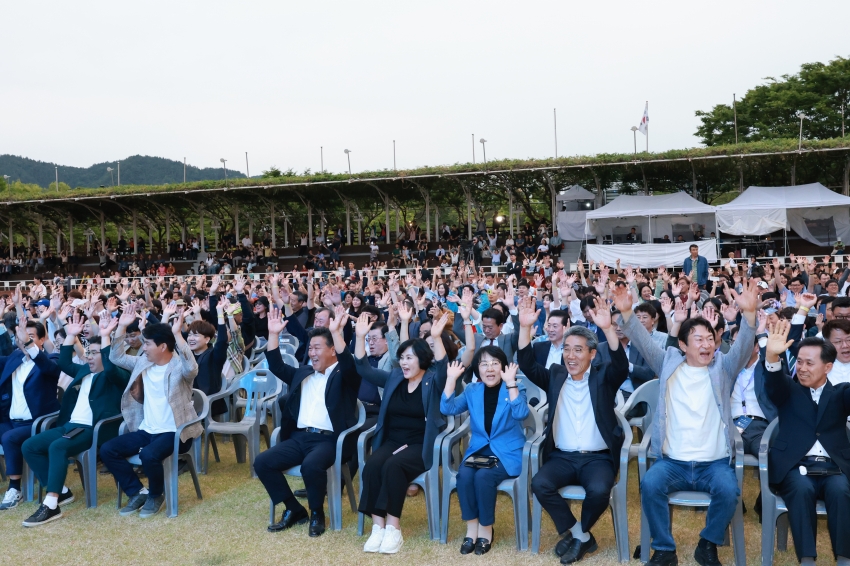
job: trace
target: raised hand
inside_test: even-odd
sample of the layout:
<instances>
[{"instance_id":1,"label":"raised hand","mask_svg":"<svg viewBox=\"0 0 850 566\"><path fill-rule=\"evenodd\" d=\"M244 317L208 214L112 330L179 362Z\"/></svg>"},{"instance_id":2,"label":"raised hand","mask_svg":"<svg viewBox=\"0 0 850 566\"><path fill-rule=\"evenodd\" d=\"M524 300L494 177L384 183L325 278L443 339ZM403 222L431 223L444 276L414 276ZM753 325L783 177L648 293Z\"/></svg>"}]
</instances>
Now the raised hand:
<instances>
[{"instance_id":1,"label":"raised hand","mask_svg":"<svg viewBox=\"0 0 850 566\"><path fill-rule=\"evenodd\" d=\"M163 314L162 321L165 322L169 320L177 311L177 306L176 301L171 301L163 307Z\"/></svg>"},{"instance_id":2,"label":"raised hand","mask_svg":"<svg viewBox=\"0 0 850 566\"><path fill-rule=\"evenodd\" d=\"M357 319L355 326L355 333L357 337L364 337L368 334L371 329L372 324L367 313L361 313Z\"/></svg>"},{"instance_id":3,"label":"raised hand","mask_svg":"<svg viewBox=\"0 0 850 566\"><path fill-rule=\"evenodd\" d=\"M612 292L612 296L614 305L621 313L627 313L632 310L633 298L629 288L621 285L614 288Z\"/></svg>"},{"instance_id":4,"label":"raised hand","mask_svg":"<svg viewBox=\"0 0 850 566\"><path fill-rule=\"evenodd\" d=\"M735 302L742 312L754 314L758 306L758 289L756 281L751 279L752 280L747 281L740 293L731 289L731 293L735 299Z\"/></svg>"},{"instance_id":5,"label":"raised hand","mask_svg":"<svg viewBox=\"0 0 850 566\"><path fill-rule=\"evenodd\" d=\"M433 321L431 329L431 336L436 340L441 340L441 336L444 329L445 328L449 318L448 313L444 313L443 315Z\"/></svg>"},{"instance_id":6,"label":"raised hand","mask_svg":"<svg viewBox=\"0 0 850 566\"><path fill-rule=\"evenodd\" d=\"M757 329L756 333L759 334L765 333L766 330L768 317L764 310L760 309L757 313Z\"/></svg>"},{"instance_id":7,"label":"raised hand","mask_svg":"<svg viewBox=\"0 0 850 566\"><path fill-rule=\"evenodd\" d=\"M213 277L211 287L210 285L209 292L211 294L216 294L221 284L222 280L220 276L217 275Z\"/></svg>"},{"instance_id":8,"label":"raised hand","mask_svg":"<svg viewBox=\"0 0 850 566\"><path fill-rule=\"evenodd\" d=\"M817 296L812 293L803 293L798 298L795 294L795 299L797 300L799 307L805 307L811 309L817 302Z\"/></svg>"},{"instance_id":9,"label":"raised hand","mask_svg":"<svg viewBox=\"0 0 850 566\"><path fill-rule=\"evenodd\" d=\"M531 328L537 323L541 311L535 308L535 303L529 296L527 298L521 301L518 310L518 315L520 326L524 328Z\"/></svg>"},{"instance_id":10,"label":"raised hand","mask_svg":"<svg viewBox=\"0 0 850 566\"><path fill-rule=\"evenodd\" d=\"M770 325L768 333L768 338L766 346L766 354L769 361L773 361L773 363L793 344L794 340L788 340L788 335L790 331L791 327L790 321L780 319L777 323Z\"/></svg>"},{"instance_id":11,"label":"raised hand","mask_svg":"<svg viewBox=\"0 0 850 566\"><path fill-rule=\"evenodd\" d=\"M172 333L176 336L182 338L182 328L184 320L184 315L186 311L185 307L180 307L177 311L172 324Z\"/></svg>"},{"instance_id":12,"label":"raised hand","mask_svg":"<svg viewBox=\"0 0 850 566\"><path fill-rule=\"evenodd\" d=\"M685 321L688 317L688 309L685 302L681 301L681 299L676 299L675 309L673 318L674 322L681 323Z\"/></svg>"},{"instance_id":13,"label":"raised hand","mask_svg":"<svg viewBox=\"0 0 850 566\"><path fill-rule=\"evenodd\" d=\"M111 334L115 329L118 326L119 320L117 317L112 317L108 311L104 310L100 315L99 325L101 336L107 336ZM67 333L67 326L66 331Z\"/></svg>"},{"instance_id":14,"label":"raised hand","mask_svg":"<svg viewBox=\"0 0 850 566\"><path fill-rule=\"evenodd\" d=\"M471 312L471 308L466 303L462 303L458 305L458 313L462 318L465 322L470 320Z\"/></svg>"},{"instance_id":15,"label":"raised hand","mask_svg":"<svg viewBox=\"0 0 850 566\"><path fill-rule=\"evenodd\" d=\"M82 332L86 323L81 317L79 313L74 313L72 320L67 323L64 328L67 336L79 336Z\"/></svg>"},{"instance_id":16,"label":"raised hand","mask_svg":"<svg viewBox=\"0 0 850 566\"><path fill-rule=\"evenodd\" d=\"M719 320L718 312L714 309L704 309L702 313L703 318L705 318L713 328L717 327Z\"/></svg>"},{"instance_id":17,"label":"raised hand","mask_svg":"<svg viewBox=\"0 0 850 566\"><path fill-rule=\"evenodd\" d=\"M726 321L733 322L737 319L738 309L734 304L723 304L721 307L721 311Z\"/></svg>"},{"instance_id":18,"label":"raised hand","mask_svg":"<svg viewBox=\"0 0 850 566\"><path fill-rule=\"evenodd\" d=\"M519 368L516 363L510 363L501 373L502 381L509 385L514 385L516 382L516 376Z\"/></svg>"},{"instance_id":19,"label":"raised hand","mask_svg":"<svg viewBox=\"0 0 850 566\"><path fill-rule=\"evenodd\" d=\"M334 318L329 321L329 330L333 333L342 332L342 329L348 318L346 314L346 309L341 305L336 305L334 308Z\"/></svg>"},{"instance_id":20,"label":"raised hand","mask_svg":"<svg viewBox=\"0 0 850 566\"><path fill-rule=\"evenodd\" d=\"M662 306L662 312L667 316L672 312L673 308L673 302L669 296L665 295L660 298L661 308Z\"/></svg>"},{"instance_id":21,"label":"raised hand","mask_svg":"<svg viewBox=\"0 0 850 566\"><path fill-rule=\"evenodd\" d=\"M607 306L605 300L598 297L594 297L594 303L596 308L592 311L592 316L594 324L604 331L611 327L612 321L610 309Z\"/></svg>"},{"instance_id":22,"label":"raised hand","mask_svg":"<svg viewBox=\"0 0 850 566\"><path fill-rule=\"evenodd\" d=\"M277 308L272 308L268 313L268 329L270 334L277 335L281 333L287 325L288 321L284 320L281 311Z\"/></svg>"},{"instance_id":23,"label":"raised hand","mask_svg":"<svg viewBox=\"0 0 850 566\"><path fill-rule=\"evenodd\" d=\"M122 314L119 319L118 326L124 328L125 328L134 322L137 318L136 313L136 305L133 303L129 303L124 305ZM141 328L141 322L140 324L140 330Z\"/></svg>"},{"instance_id":24,"label":"raised hand","mask_svg":"<svg viewBox=\"0 0 850 566\"><path fill-rule=\"evenodd\" d=\"M462 376L466 369L460 361L457 360L447 365L447 377L453 384L457 379Z\"/></svg>"},{"instance_id":25,"label":"raised hand","mask_svg":"<svg viewBox=\"0 0 850 566\"><path fill-rule=\"evenodd\" d=\"M234 291L238 294L242 294L246 285L247 281L243 275L236 275L234 278Z\"/></svg>"}]
</instances>

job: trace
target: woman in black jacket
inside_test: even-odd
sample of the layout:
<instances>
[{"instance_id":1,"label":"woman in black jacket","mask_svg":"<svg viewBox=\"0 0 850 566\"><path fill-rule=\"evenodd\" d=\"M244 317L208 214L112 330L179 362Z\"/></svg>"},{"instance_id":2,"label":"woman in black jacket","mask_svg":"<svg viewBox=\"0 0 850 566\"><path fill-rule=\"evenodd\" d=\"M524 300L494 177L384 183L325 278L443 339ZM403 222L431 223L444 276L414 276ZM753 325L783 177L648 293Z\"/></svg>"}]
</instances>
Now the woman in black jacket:
<instances>
[{"instance_id":1,"label":"woman in black jacket","mask_svg":"<svg viewBox=\"0 0 850 566\"><path fill-rule=\"evenodd\" d=\"M447 314L432 323L431 334L435 339L434 353L424 339L407 340L398 347L399 367L388 373L372 367L366 357L365 338L372 326L367 314L362 314L358 320L355 329L357 336L355 350L356 368L362 378L384 389L382 401L372 445L372 453L363 470L363 491L358 511L373 517L372 533L364 547L364 552L397 553L403 543L400 527L400 518L409 482L433 466L433 448L436 437L445 427L447 420L440 412L440 400L447 376L447 356L440 337L448 319Z\"/></svg>"}]
</instances>

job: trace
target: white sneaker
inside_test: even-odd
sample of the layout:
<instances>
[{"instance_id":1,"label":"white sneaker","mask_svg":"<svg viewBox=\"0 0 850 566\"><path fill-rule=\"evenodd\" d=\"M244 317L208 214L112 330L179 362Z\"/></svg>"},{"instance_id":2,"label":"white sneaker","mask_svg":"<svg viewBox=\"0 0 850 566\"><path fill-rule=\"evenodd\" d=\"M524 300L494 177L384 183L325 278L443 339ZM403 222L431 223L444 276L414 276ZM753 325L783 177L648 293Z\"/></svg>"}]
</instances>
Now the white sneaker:
<instances>
[{"instance_id":1,"label":"white sneaker","mask_svg":"<svg viewBox=\"0 0 850 566\"><path fill-rule=\"evenodd\" d=\"M20 491L14 488L9 488L5 494L4 498L0 504L0 511L15 508L22 499L22 496Z\"/></svg>"},{"instance_id":2,"label":"white sneaker","mask_svg":"<svg viewBox=\"0 0 850 566\"><path fill-rule=\"evenodd\" d=\"M394 554L398 552L403 545L403 538L400 530L389 525L385 528L385 532L380 547L379 552L383 554Z\"/></svg>"},{"instance_id":3,"label":"white sneaker","mask_svg":"<svg viewBox=\"0 0 850 566\"><path fill-rule=\"evenodd\" d=\"M386 530L377 525L373 525L371 534L364 546L364 552L376 553L380 551Z\"/></svg>"}]
</instances>

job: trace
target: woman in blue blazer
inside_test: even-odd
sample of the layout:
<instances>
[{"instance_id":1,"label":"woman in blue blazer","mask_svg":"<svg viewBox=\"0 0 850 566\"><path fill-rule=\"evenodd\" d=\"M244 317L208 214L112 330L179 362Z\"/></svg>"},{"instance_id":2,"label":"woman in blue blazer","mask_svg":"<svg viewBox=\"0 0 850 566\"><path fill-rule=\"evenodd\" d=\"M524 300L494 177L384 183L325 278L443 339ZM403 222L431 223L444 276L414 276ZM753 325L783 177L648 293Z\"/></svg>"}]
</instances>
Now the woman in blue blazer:
<instances>
[{"instance_id":1,"label":"woman in blue blazer","mask_svg":"<svg viewBox=\"0 0 850 566\"><path fill-rule=\"evenodd\" d=\"M455 383L465 370L459 362L451 363L447 370L447 379L440 405L441 412L447 415L458 415L468 410L471 423L471 438L457 477L457 489L463 520L467 522L467 532L460 549L461 554L475 553L481 555L489 551L492 545L496 498L498 485L507 478L521 474L523 448L526 441L523 422L529 414L525 388L516 382L517 364L509 364L505 353L497 346L486 346L477 352L472 362L472 370L479 381L470 383L462 394L455 396ZM475 468L465 465L471 456L496 458L494 467Z\"/></svg>"}]
</instances>

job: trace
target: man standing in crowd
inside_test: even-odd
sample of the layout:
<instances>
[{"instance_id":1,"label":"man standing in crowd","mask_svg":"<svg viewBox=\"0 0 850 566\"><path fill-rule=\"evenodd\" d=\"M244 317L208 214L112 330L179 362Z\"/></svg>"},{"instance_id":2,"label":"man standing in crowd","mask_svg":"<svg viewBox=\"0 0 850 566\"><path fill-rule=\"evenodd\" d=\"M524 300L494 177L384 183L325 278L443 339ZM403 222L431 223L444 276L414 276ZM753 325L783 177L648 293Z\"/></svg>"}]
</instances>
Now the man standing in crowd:
<instances>
[{"instance_id":1,"label":"man standing in crowd","mask_svg":"<svg viewBox=\"0 0 850 566\"><path fill-rule=\"evenodd\" d=\"M699 255L699 246L692 243L689 247L690 255L684 259L682 271L684 275L689 277L697 283L700 289L704 289L708 279L708 262L706 258Z\"/></svg>"},{"instance_id":2,"label":"man standing in crowd","mask_svg":"<svg viewBox=\"0 0 850 566\"><path fill-rule=\"evenodd\" d=\"M766 346L765 364L767 393L778 409L779 431L768 454L769 482L777 487L786 504L796 554L802 565L813 566L817 557L816 537L817 525L816 502L823 499L827 513L827 523L833 551L839 566L850 566L850 457L850 445L848 441L846 424L850 411L850 384L833 385L827 378L836 356L835 347L819 338L806 338L800 343L796 365L796 381L792 379L781 359L792 342L788 337L790 326L786 321L779 321L771 330Z\"/></svg>"},{"instance_id":3,"label":"man standing in crowd","mask_svg":"<svg viewBox=\"0 0 850 566\"><path fill-rule=\"evenodd\" d=\"M641 503L649 523L653 554L648 566L666 566L678 564L675 541L672 536L668 499L669 492L685 490L711 492L711 500L694 557L702 566L719 564L716 547L724 541L727 528L738 504L739 490L732 463L734 444L732 435L731 396L736 379L751 355L755 337L756 310L759 302L757 283L750 279L740 294L730 291L744 317L738 336L728 355L717 352L714 328L706 319L699 317L686 320L678 331L680 351L674 348L660 349L633 314L631 292L624 286L615 287L613 293L614 304L623 316L623 330L659 378L659 395L652 427L649 455L656 459L641 481Z\"/></svg>"}]
</instances>

